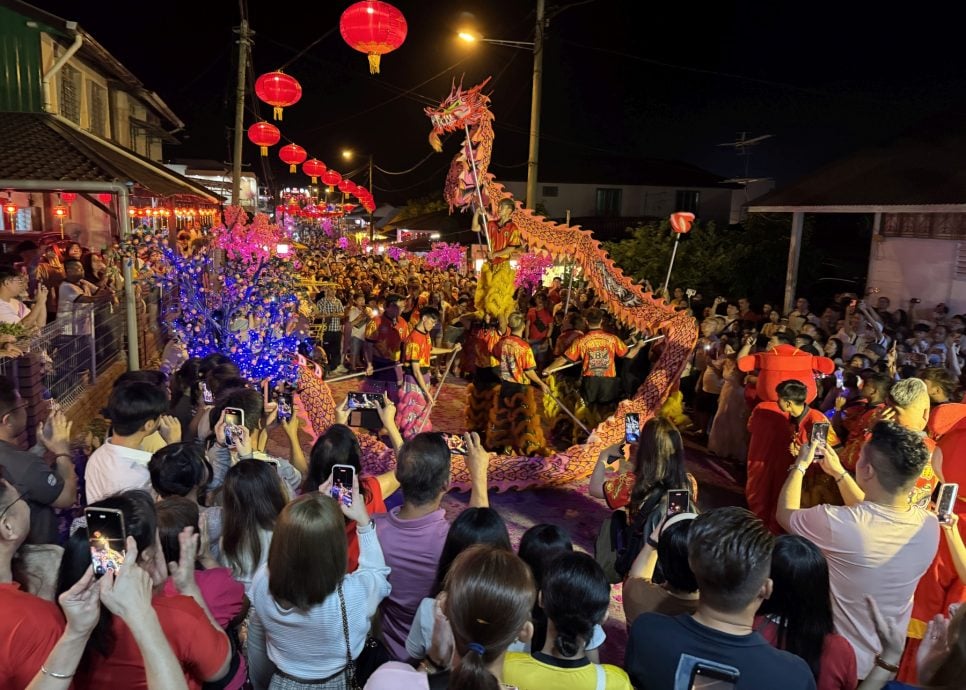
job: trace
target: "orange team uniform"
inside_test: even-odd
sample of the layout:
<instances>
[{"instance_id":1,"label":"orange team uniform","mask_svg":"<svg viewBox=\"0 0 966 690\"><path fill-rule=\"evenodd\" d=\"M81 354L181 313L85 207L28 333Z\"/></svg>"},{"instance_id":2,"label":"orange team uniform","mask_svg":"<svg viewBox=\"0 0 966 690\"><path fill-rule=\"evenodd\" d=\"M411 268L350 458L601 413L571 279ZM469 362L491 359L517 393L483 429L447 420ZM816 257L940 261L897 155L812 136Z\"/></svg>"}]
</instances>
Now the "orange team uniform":
<instances>
[{"instance_id":1,"label":"orange team uniform","mask_svg":"<svg viewBox=\"0 0 966 690\"><path fill-rule=\"evenodd\" d=\"M395 323L390 322L385 316L379 316L369 322L365 332L365 340L373 344L374 356L380 359L395 362L400 360L402 342L410 335L410 326L402 317L398 317Z\"/></svg>"},{"instance_id":2,"label":"orange team uniform","mask_svg":"<svg viewBox=\"0 0 966 690\"><path fill-rule=\"evenodd\" d=\"M918 673L916 658L919 645L925 633L927 623L937 614L949 615L949 606L966 602L966 586L958 579L946 539L942 538L932 564L920 580L915 593L912 616L907 633L908 640L897 678L901 681L911 683L916 682ZM953 509L960 518L958 528L962 536L966 534L966 498L962 493L962 487L966 487L966 430L966 405L952 403L936 406L932 411L927 429L930 434L939 438L936 443L943 454L942 472L944 481L959 484L961 489Z\"/></svg>"},{"instance_id":3,"label":"orange team uniform","mask_svg":"<svg viewBox=\"0 0 966 690\"><path fill-rule=\"evenodd\" d=\"M815 423L828 421L824 414L811 408L806 408L804 415L797 424L788 414L780 410L776 402L761 402L754 408L748 422L750 436L747 459L746 497L749 509L764 521L770 530L780 535L783 531L777 521L776 514L779 495L788 475L788 468L793 460L790 448L793 441L803 445L809 442L812 428ZM802 508L811 507L820 503L841 503L841 498L834 486L834 479L825 474L820 467L813 466L808 469L803 487ZM838 445L838 438L830 426L827 443L832 446Z\"/></svg>"},{"instance_id":4,"label":"orange team uniform","mask_svg":"<svg viewBox=\"0 0 966 690\"><path fill-rule=\"evenodd\" d=\"M599 329L593 329L570 345L564 352L564 357L571 362L582 361L582 376L587 377L599 377L612 378L616 377L616 358L625 356L628 351L627 345L616 336Z\"/></svg>"},{"instance_id":5,"label":"orange team uniform","mask_svg":"<svg viewBox=\"0 0 966 690\"><path fill-rule=\"evenodd\" d=\"M495 354L499 360L501 381L507 383L514 383L522 385L530 385L530 380L526 375L527 371L536 369L536 362L532 349L527 342L514 335L508 335L499 341Z\"/></svg>"},{"instance_id":6,"label":"orange team uniform","mask_svg":"<svg viewBox=\"0 0 966 690\"><path fill-rule=\"evenodd\" d=\"M417 382L413 371L414 367L429 368L432 351L432 342L428 333L422 333L418 329L412 331L405 340L402 346L402 362L404 366L404 375L403 382L399 395L399 401L396 417L396 423L404 439L408 440L421 431L432 431L432 424L428 418L429 404Z\"/></svg>"},{"instance_id":7,"label":"orange team uniform","mask_svg":"<svg viewBox=\"0 0 966 690\"><path fill-rule=\"evenodd\" d=\"M433 348L429 333L423 333L418 330L412 330L404 342L402 348L402 363L408 365L417 364L423 368L427 368L431 365L432 346Z\"/></svg>"},{"instance_id":8,"label":"orange team uniform","mask_svg":"<svg viewBox=\"0 0 966 690\"><path fill-rule=\"evenodd\" d=\"M501 226L498 221L489 220L487 226L487 232L489 236L493 252L498 252L510 247L518 247L522 246L522 239L519 230L512 220ZM493 260L497 262L506 260L507 259L498 258Z\"/></svg>"},{"instance_id":9,"label":"orange team uniform","mask_svg":"<svg viewBox=\"0 0 966 690\"><path fill-rule=\"evenodd\" d=\"M469 336L469 346L463 350L465 358L464 369L473 373L473 378L467 389L466 425L468 431L475 431L485 436L490 415L495 402L495 395L500 383L498 372L499 360L494 356L494 352L501 338L497 328L478 323L472 326Z\"/></svg>"},{"instance_id":10,"label":"orange team uniform","mask_svg":"<svg viewBox=\"0 0 966 690\"><path fill-rule=\"evenodd\" d=\"M494 449L509 448L518 454L527 455L545 452L545 442L533 387L526 374L537 367L532 349L527 342L514 335L508 335L498 343L495 354L500 363L500 374L501 386L496 396L496 403L492 406L489 419L487 438L487 447Z\"/></svg>"}]
</instances>

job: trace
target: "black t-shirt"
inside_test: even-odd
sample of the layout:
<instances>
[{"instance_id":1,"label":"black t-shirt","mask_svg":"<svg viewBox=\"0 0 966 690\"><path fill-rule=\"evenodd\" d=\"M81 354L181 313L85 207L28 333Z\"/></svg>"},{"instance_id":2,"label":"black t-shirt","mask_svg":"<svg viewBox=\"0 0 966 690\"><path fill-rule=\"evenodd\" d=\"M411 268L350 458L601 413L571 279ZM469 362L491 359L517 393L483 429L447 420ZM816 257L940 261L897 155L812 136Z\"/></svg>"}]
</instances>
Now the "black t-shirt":
<instances>
[{"instance_id":1,"label":"black t-shirt","mask_svg":"<svg viewBox=\"0 0 966 690\"><path fill-rule=\"evenodd\" d=\"M700 624L689 615L670 617L653 613L644 613L633 622L626 650L625 668L635 688L639 690L669 690L674 687L675 674L682 653L735 667L741 673L735 690L815 690L816 684L810 669L804 660L790 653L775 649L759 634L733 635L721 632Z\"/></svg>"},{"instance_id":2,"label":"black t-shirt","mask_svg":"<svg viewBox=\"0 0 966 690\"><path fill-rule=\"evenodd\" d=\"M57 543L57 519L50 504L57 500L64 487L64 478L41 457L32 453L23 451L5 442L0 441L0 464L20 492L27 492L29 497L27 502L31 509L31 527L27 542L33 544Z\"/></svg>"}]
</instances>

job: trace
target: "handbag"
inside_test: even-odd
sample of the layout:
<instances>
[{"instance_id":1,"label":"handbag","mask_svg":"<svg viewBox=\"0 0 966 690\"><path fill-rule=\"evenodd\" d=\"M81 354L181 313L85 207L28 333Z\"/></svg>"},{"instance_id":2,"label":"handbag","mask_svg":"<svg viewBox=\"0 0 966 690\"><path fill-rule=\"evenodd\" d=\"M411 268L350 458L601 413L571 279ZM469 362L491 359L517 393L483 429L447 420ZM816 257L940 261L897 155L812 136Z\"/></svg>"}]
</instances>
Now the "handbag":
<instances>
[{"instance_id":1,"label":"handbag","mask_svg":"<svg viewBox=\"0 0 966 690\"><path fill-rule=\"evenodd\" d=\"M372 673L383 664L391 660L390 654L382 642L367 634L363 649L357 659L353 660L351 650L348 625L348 620L341 581L337 589L339 597L344 637L346 645L346 664L347 684L350 690L362 690Z\"/></svg>"}]
</instances>

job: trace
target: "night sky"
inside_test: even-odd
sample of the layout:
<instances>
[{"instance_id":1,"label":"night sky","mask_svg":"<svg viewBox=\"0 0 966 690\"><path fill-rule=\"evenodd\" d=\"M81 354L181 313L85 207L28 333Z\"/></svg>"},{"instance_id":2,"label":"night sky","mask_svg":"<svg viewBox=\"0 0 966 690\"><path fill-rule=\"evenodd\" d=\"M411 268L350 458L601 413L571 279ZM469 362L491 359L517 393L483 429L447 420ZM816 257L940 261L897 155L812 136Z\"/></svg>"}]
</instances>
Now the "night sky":
<instances>
[{"instance_id":1,"label":"night sky","mask_svg":"<svg viewBox=\"0 0 966 690\"><path fill-rule=\"evenodd\" d=\"M740 132L776 135L753 150L749 173L786 183L849 151L891 137L926 117L960 107L966 79L959 25L941 13L927 13L926 6L859 2L767 2L665 3L553 0L549 12L573 3L550 22L545 60L541 149L553 147L570 155L630 155L687 160L726 177L744 176L744 161L718 143L733 141ZM282 135L338 169L349 169L337 156L345 146L373 156L377 166L392 171L408 170L430 153L424 105L443 99L454 76L471 86L489 74L497 128L493 172L503 179L525 178L532 58L528 52L485 44L467 50L452 37L463 13L472 13L483 36L532 41L535 1L526 0L480 2L397 0L409 23L409 37L400 49L383 57L381 75L369 75L365 56L347 47L339 33L337 20L349 2L248 1L248 15L256 35L252 55L256 75L284 65L310 44L322 39L285 69L303 83L303 100L285 112ZM148 4L99 0L92 2L45 0L34 4L82 26L173 108L186 124L181 146L165 146L166 157L229 160L236 50L231 29L239 23L239 6L232 2L177 2ZM451 138L443 155L434 155L408 175L375 174L376 200L398 202L442 189L443 172L458 145ZM273 150L271 159L276 184L292 181ZM256 147L245 141L245 162L261 174ZM271 109L258 102L249 105L267 118ZM256 121L250 109L245 126Z\"/></svg>"}]
</instances>

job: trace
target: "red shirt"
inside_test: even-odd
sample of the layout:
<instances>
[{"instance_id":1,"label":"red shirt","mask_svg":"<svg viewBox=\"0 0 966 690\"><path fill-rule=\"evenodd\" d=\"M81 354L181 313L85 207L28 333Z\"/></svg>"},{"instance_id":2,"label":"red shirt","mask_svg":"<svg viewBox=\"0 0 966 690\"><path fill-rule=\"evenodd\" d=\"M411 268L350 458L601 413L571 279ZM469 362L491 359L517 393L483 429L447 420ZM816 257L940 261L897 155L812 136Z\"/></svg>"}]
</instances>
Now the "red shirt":
<instances>
[{"instance_id":1,"label":"red shirt","mask_svg":"<svg viewBox=\"0 0 966 690\"><path fill-rule=\"evenodd\" d=\"M554 347L554 356L561 356L572 344L584 336L583 332L576 329L571 329L561 333Z\"/></svg>"},{"instance_id":2,"label":"red shirt","mask_svg":"<svg viewBox=\"0 0 966 690\"><path fill-rule=\"evenodd\" d=\"M184 672L189 689L200 690L203 678L211 677L221 669L228 655L230 647L227 636L214 628L203 611L192 598L184 596L164 597L154 597L152 604L166 637ZM139 649L127 626L119 617L114 616L112 625L116 640L113 652L108 659L95 653L90 655L90 661L78 667L75 679L75 687L81 689L124 688L128 690L148 690L143 660Z\"/></svg>"},{"instance_id":3,"label":"red shirt","mask_svg":"<svg viewBox=\"0 0 966 690\"><path fill-rule=\"evenodd\" d=\"M21 690L26 687L37 673L63 632L64 621L59 609L55 604L20 590L19 583L0 583L0 663L0 690Z\"/></svg>"},{"instance_id":4,"label":"red shirt","mask_svg":"<svg viewBox=\"0 0 966 690\"><path fill-rule=\"evenodd\" d=\"M503 381L527 385L531 384L525 372L536 369L535 357L532 350L527 342L514 335L508 335L498 342L496 355L500 363L500 374Z\"/></svg>"},{"instance_id":5,"label":"red shirt","mask_svg":"<svg viewBox=\"0 0 966 690\"><path fill-rule=\"evenodd\" d=\"M365 335L366 341L372 343L375 356L385 360L399 361L400 357L402 344L410 332L409 324L402 318L398 316L395 325L384 316L380 316L370 321L366 328Z\"/></svg>"},{"instance_id":6,"label":"red shirt","mask_svg":"<svg viewBox=\"0 0 966 690\"><path fill-rule=\"evenodd\" d=\"M369 498L365 503L368 515L372 515L387 512L378 479L372 476L362 476L360 480L360 490L364 496L363 485L369 488ZM355 521L349 521L346 526L346 533L348 545L348 553L347 572L351 573L357 569L360 550L357 532L357 525Z\"/></svg>"},{"instance_id":7,"label":"red shirt","mask_svg":"<svg viewBox=\"0 0 966 690\"><path fill-rule=\"evenodd\" d=\"M851 645L846 638L834 633L829 633L825 637L822 653L819 660L820 670L817 685L817 690L852 690L857 687L857 673L855 653ZM771 645L777 648L778 632L778 625L764 616L756 616L755 621L755 630Z\"/></svg>"},{"instance_id":8,"label":"red shirt","mask_svg":"<svg viewBox=\"0 0 966 690\"><path fill-rule=\"evenodd\" d=\"M423 368L429 368L432 351L432 342L428 333L422 333L418 330L413 330L406 339L402 348L402 360L403 364L416 364Z\"/></svg>"},{"instance_id":9,"label":"red shirt","mask_svg":"<svg viewBox=\"0 0 966 690\"><path fill-rule=\"evenodd\" d=\"M615 478L604 482L603 489L606 504L610 509L615 510L629 506L633 489L637 479L634 472L629 471L620 474ZM698 484L691 474L687 473L692 502L697 506L698 494ZM632 512L637 510L640 506L632 506Z\"/></svg>"},{"instance_id":10,"label":"red shirt","mask_svg":"<svg viewBox=\"0 0 966 690\"><path fill-rule=\"evenodd\" d=\"M510 247L520 247L522 243L521 237L519 231L513 221L509 220L507 223L501 226L497 221L488 221L487 230L494 253Z\"/></svg>"},{"instance_id":11,"label":"red shirt","mask_svg":"<svg viewBox=\"0 0 966 690\"><path fill-rule=\"evenodd\" d=\"M495 367L499 365L499 361L495 356L495 350L501 339L501 336L496 328L489 327L485 327L478 330L472 335L471 346L472 363L477 367L486 368Z\"/></svg>"},{"instance_id":12,"label":"red shirt","mask_svg":"<svg viewBox=\"0 0 966 690\"><path fill-rule=\"evenodd\" d=\"M552 314L545 308L541 310L534 308L530 308L527 313L526 319L528 324L528 339L532 341L545 339L549 332L553 319Z\"/></svg>"},{"instance_id":13,"label":"red shirt","mask_svg":"<svg viewBox=\"0 0 966 690\"><path fill-rule=\"evenodd\" d=\"M599 329L593 329L570 346L564 353L564 357L571 362L583 361L582 376L607 377L612 378L616 376L616 358L625 356L628 351L626 344L614 335Z\"/></svg>"}]
</instances>

